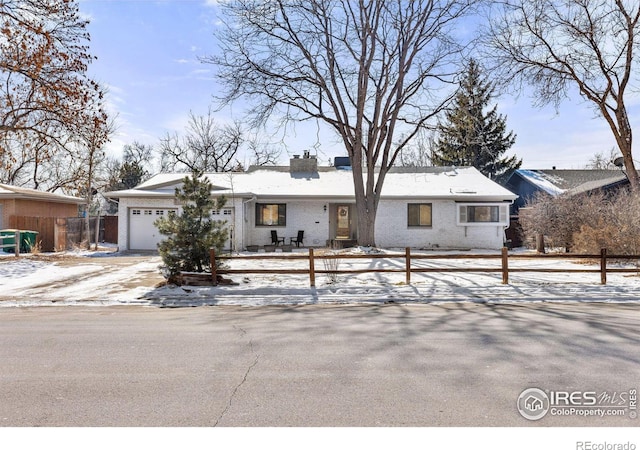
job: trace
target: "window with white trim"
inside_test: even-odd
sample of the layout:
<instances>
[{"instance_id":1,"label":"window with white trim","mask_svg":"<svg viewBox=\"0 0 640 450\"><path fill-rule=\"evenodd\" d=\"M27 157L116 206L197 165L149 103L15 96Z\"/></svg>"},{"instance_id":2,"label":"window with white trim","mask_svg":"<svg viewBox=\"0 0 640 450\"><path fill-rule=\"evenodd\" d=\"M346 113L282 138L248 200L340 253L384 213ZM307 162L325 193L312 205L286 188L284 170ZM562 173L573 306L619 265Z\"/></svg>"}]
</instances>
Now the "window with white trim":
<instances>
[{"instance_id":1,"label":"window with white trim","mask_svg":"<svg viewBox=\"0 0 640 450\"><path fill-rule=\"evenodd\" d=\"M458 204L457 221L457 225L509 225L509 204Z\"/></svg>"}]
</instances>

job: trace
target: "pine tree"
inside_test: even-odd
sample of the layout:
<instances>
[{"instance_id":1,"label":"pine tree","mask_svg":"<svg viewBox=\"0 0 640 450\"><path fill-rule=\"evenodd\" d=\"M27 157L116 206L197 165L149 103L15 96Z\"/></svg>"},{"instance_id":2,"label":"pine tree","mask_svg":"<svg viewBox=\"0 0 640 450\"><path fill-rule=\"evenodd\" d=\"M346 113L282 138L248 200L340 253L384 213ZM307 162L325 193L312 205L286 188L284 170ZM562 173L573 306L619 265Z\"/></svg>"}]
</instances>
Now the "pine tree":
<instances>
[{"instance_id":1,"label":"pine tree","mask_svg":"<svg viewBox=\"0 0 640 450\"><path fill-rule=\"evenodd\" d=\"M216 249L216 253L220 253L225 242L228 238L228 231L224 226L224 222L211 219L211 215L213 211L223 208L227 200L223 198L211 198L211 185L208 180L201 178L200 174L195 173L184 178L182 188L176 188L176 199L182 206L182 214L171 213L166 217L161 218L154 223L166 238L158 244L159 251L164 263L163 270L169 282L177 282L177 276L181 271L194 272L204 272L209 270L210 266L209 251L212 247Z\"/></svg>"},{"instance_id":2,"label":"pine tree","mask_svg":"<svg viewBox=\"0 0 640 450\"><path fill-rule=\"evenodd\" d=\"M506 119L501 115L497 115L497 105L485 114L484 111L491 101L494 91L492 84L482 77L478 64L471 59L452 106L445 114L445 122L438 125L438 135L432 157L433 164L437 166L472 166L493 180L502 181L521 166L522 161L515 156L509 157L501 156L516 142L513 132L506 133Z\"/></svg>"}]
</instances>

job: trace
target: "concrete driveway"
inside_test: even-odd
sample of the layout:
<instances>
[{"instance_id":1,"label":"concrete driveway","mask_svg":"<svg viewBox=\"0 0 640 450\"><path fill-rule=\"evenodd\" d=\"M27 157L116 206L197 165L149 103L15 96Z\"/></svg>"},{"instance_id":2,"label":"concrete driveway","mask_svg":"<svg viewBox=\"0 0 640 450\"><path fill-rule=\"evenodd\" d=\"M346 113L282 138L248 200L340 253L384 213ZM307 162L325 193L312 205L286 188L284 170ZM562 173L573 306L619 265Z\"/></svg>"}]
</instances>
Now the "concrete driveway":
<instances>
[{"instance_id":1,"label":"concrete driveway","mask_svg":"<svg viewBox=\"0 0 640 450\"><path fill-rule=\"evenodd\" d=\"M41 305L45 306L56 303L73 304L79 303L92 305L109 304L137 304L136 300L165 281L158 269L162 262L157 254L142 255L138 254L93 257L43 254L25 256L18 259L0 258L0 306L18 306Z\"/></svg>"},{"instance_id":2,"label":"concrete driveway","mask_svg":"<svg viewBox=\"0 0 640 450\"><path fill-rule=\"evenodd\" d=\"M0 314L0 426L593 426L638 426L639 422L629 417L629 392L640 385L640 317L634 304L561 304L497 305L453 303L437 305L296 306L288 307L208 307L173 309L134 307L99 307L1 308ZM537 421L524 419L515 405L523 390L533 387L550 392L590 392L625 395L627 416L548 415Z\"/></svg>"}]
</instances>

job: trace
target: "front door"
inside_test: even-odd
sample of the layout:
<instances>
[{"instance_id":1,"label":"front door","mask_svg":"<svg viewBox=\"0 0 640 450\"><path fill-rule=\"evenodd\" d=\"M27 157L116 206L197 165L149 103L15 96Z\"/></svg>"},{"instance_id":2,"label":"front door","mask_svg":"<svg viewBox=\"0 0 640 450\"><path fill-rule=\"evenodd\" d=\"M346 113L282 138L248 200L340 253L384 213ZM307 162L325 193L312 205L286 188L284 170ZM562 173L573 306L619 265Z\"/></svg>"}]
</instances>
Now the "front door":
<instances>
[{"instance_id":1,"label":"front door","mask_svg":"<svg viewBox=\"0 0 640 450\"><path fill-rule=\"evenodd\" d=\"M350 205L337 205L337 222L336 239L351 239L350 228Z\"/></svg>"}]
</instances>

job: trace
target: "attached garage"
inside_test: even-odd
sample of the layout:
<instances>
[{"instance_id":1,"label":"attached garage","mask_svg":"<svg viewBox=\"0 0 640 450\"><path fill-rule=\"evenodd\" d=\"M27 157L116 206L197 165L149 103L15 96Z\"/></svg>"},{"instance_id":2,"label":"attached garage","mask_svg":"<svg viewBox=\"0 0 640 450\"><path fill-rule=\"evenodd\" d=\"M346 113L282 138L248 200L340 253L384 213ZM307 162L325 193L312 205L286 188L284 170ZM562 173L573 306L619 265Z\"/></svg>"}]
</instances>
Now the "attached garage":
<instances>
[{"instance_id":1,"label":"attached garage","mask_svg":"<svg viewBox=\"0 0 640 450\"><path fill-rule=\"evenodd\" d=\"M171 211L177 211L177 209L163 208L135 208L129 208L129 218L128 222L129 226L129 243L128 248L131 250L157 250L157 245L163 238L154 224L156 220L167 215Z\"/></svg>"},{"instance_id":2,"label":"attached garage","mask_svg":"<svg viewBox=\"0 0 640 450\"><path fill-rule=\"evenodd\" d=\"M157 245L163 238L154 224L157 219L167 216L170 211L178 212L176 208L153 208L131 207L129 210L129 230L128 234L129 238L128 250L157 250ZM233 223L234 217L233 208L226 208L219 211L215 211L211 214L213 219Z\"/></svg>"}]
</instances>

